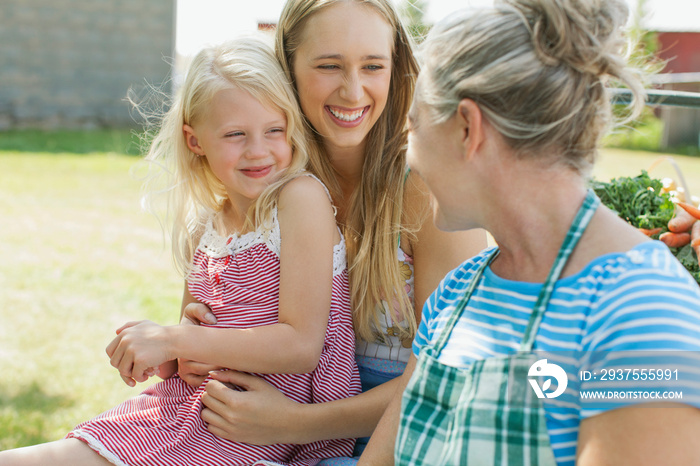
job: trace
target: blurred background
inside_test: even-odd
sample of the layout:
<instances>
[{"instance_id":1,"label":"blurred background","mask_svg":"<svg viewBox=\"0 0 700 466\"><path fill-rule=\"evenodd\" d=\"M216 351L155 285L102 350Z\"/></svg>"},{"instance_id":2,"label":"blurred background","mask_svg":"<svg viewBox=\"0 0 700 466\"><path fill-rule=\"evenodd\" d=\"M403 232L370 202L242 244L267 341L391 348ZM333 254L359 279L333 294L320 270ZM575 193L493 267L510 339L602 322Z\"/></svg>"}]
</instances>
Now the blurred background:
<instances>
[{"instance_id":1,"label":"blurred background","mask_svg":"<svg viewBox=\"0 0 700 466\"><path fill-rule=\"evenodd\" d=\"M118 327L128 320L149 319L166 325L178 322L183 281L172 265L167 237L156 218L139 208L143 125L146 120L128 104L127 93L137 99L174 91L190 58L203 46L254 30L273 31L284 0L2 0L0 12L0 450L61 438L70 428L139 392L124 385L103 352ZM650 108L639 122L610 134L593 175L600 180L636 175L647 169L656 178L673 177L695 194L700 194L700 108L667 106ZM696 0L628 0L632 13L629 28L640 43L636 59L658 64L653 88L700 92L700 3ZM483 6L488 1L396 0L418 41L433 23L459 8Z\"/></svg>"},{"instance_id":2,"label":"blurred background","mask_svg":"<svg viewBox=\"0 0 700 466\"><path fill-rule=\"evenodd\" d=\"M179 82L189 59L204 45L220 42L237 34L258 30L273 31L285 0L150 0L146 2L134 0L60 0L3 0L0 22L0 131L19 129L86 129L136 127L141 123L124 99L129 88L137 95L150 84L169 90ZM627 0L631 11L629 27L643 43L643 51L666 62L653 82L656 88L700 91L700 3L696 0ZM700 110L684 109L661 110L656 111L659 147L698 146L700 135ZM427 31L430 25L459 8L488 5L491 0L395 0L418 37Z\"/></svg>"}]
</instances>

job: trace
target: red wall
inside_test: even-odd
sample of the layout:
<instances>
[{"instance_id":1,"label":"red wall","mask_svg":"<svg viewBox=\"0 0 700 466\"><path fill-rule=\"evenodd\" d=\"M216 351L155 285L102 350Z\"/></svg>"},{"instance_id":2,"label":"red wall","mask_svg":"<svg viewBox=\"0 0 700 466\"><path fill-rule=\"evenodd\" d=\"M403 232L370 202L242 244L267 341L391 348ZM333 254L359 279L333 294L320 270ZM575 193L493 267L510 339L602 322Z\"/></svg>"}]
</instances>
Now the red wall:
<instances>
[{"instance_id":1,"label":"red wall","mask_svg":"<svg viewBox=\"0 0 700 466\"><path fill-rule=\"evenodd\" d=\"M661 59L668 61L663 71L665 73L677 73L700 72L700 32L658 32L659 48L657 54Z\"/></svg>"}]
</instances>

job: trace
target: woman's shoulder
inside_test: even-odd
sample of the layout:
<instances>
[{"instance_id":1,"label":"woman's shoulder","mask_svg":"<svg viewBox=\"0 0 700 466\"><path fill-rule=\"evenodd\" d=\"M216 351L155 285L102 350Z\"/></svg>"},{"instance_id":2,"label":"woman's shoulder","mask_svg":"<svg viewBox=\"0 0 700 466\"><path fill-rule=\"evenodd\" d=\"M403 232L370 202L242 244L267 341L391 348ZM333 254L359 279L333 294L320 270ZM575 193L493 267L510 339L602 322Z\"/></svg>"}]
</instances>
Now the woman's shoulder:
<instances>
[{"instance_id":1,"label":"woman's shoulder","mask_svg":"<svg viewBox=\"0 0 700 466\"><path fill-rule=\"evenodd\" d=\"M666 246L658 241L644 241L625 252L606 254L594 259L579 273L561 280L562 283L575 283L609 292L619 291L620 286L631 287L642 287L648 290L662 290L670 287L700 298L700 288L692 277Z\"/></svg>"},{"instance_id":2,"label":"woman's shoulder","mask_svg":"<svg viewBox=\"0 0 700 466\"><path fill-rule=\"evenodd\" d=\"M571 285L572 292L590 302L590 311L586 324L586 336L582 341L584 348L602 350L617 350L627 348L660 350L690 348L700 351L700 302L700 287L685 269L675 258L666 246L656 241L649 241L640 244L626 252L604 256L593 262L573 281L563 283L564 290Z\"/></svg>"},{"instance_id":3,"label":"woman's shoulder","mask_svg":"<svg viewBox=\"0 0 700 466\"><path fill-rule=\"evenodd\" d=\"M437 311L442 309L448 307L463 296L475 274L484 261L488 260L495 247L491 247L484 250L480 253L463 262L457 267L449 272L442 280L437 288L429 298L426 303L428 308Z\"/></svg>"}]
</instances>

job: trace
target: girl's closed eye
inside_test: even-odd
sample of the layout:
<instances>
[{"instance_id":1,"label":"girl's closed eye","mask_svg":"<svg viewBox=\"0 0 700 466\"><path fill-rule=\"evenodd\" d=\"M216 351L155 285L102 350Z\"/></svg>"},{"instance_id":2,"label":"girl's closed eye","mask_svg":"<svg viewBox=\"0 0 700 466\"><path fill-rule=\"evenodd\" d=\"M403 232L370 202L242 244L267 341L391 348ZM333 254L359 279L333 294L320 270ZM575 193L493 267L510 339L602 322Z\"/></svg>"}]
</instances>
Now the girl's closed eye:
<instances>
[{"instance_id":1,"label":"girl's closed eye","mask_svg":"<svg viewBox=\"0 0 700 466\"><path fill-rule=\"evenodd\" d=\"M235 130L237 131L231 131L226 133L225 136L226 137L234 137L243 136L246 134L242 131L241 131Z\"/></svg>"}]
</instances>

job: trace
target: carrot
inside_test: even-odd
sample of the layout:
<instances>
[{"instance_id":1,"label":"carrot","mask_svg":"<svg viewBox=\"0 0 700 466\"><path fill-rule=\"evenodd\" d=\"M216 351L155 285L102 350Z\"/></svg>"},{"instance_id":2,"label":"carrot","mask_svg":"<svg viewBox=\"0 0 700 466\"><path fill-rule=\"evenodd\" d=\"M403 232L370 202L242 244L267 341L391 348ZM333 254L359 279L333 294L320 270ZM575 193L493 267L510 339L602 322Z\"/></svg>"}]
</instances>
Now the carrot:
<instances>
[{"instance_id":1,"label":"carrot","mask_svg":"<svg viewBox=\"0 0 700 466\"><path fill-rule=\"evenodd\" d=\"M687 245L690 241L690 233L686 232L678 233L671 232L667 232L659 236L659 240L665 243L668 247L672 247L677 248Z\"/></svg>"},{"instance_id":2,"label":"carrot","mask_svg":"<svg viewBox=\"0 0 700 466\"><path fill-rule=\"evenodd\" d=\"M690 230L690 247L692 247L695 252L695 256L698 260L698 265L700 265L700 220L696 221L698 222L693 223L693 227Z\"/></svg>"},{"instance_id":3,"label":"carrot","mask_svg":"<svg viewBox=\"0 0 700 466\"><path fill-rule=\"evenodd\" d=\"M676 205L674 217L670 220L668 224L668 228L671 232L678 233L687 232L690 228L696 219L689 213L684 209L678 206L682 203L677 203Z\"/></svg>"},{"instance_id":4,"label":"carrot","mask_svg":"<svg viewBox=\"0 0 700 466\"><path fill-rule=\"evenodd\" d=\"M700 209L697 208L689 204L682 202L678 202L678 205L681 207L688 213L696 219L700 219Z\"/></svg>"},{"instance_id":5,"label":"carrot","mask_svg":"<svg viewBox=\"0 0 700 466\"><path fill-rule=\"evenodd\" d=\"M662 230L661 226L657 228L651 229L638 228L639 231L647 236L651 236L660 233Z\"/></svg>"}]
</instances>

